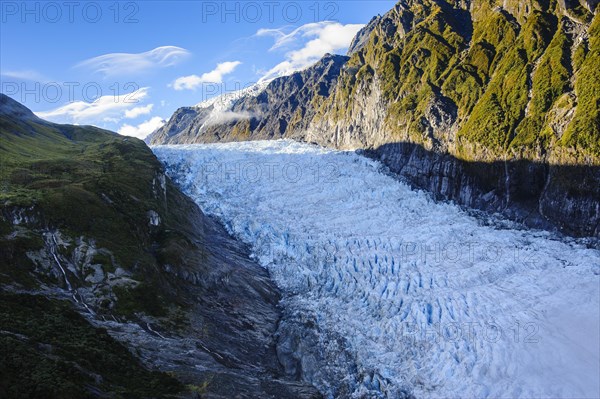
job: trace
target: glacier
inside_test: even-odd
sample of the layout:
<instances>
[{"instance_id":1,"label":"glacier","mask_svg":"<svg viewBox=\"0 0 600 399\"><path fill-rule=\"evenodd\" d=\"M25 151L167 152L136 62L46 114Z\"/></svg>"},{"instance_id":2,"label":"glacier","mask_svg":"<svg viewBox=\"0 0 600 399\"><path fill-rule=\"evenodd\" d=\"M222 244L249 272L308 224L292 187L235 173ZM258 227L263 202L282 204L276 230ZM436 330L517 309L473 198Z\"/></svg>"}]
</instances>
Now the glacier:
<instances>
[{"instance_id":1,"label":"glacier","mask_svg":"<svg viewBox=\"0 0 600 399\"><path fill-rule=\"evenodd\" d=\"M339 151L287 140L219 144L156 146L152 149L166 167L168 175L208 214L220 220L232 235L249 245L253 257L268 270L283 294L284 318L280 324L278 352L287 371L315 385L327 398L389 398L408 397L447 398L525 397L530 398L600 398L600 251L579 240L558 237L549 232L523 229L514 224L472 214L454 204L433 201L427 193L416 191L387 172L380 163L351 151Z\"/></svg>"}]
</instances>

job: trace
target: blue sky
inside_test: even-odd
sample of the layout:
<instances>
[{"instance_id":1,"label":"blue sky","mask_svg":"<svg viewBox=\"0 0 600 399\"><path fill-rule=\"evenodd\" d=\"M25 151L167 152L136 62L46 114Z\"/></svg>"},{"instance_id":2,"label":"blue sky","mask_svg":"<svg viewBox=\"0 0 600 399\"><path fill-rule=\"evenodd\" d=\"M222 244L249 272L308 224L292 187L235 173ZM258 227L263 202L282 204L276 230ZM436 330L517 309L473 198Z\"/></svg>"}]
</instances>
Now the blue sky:
<instances>
[{"instance_id":1,"label":"blue sky","mask_svg":"<svg viewBox=\"0 0 600 399\"><path fill-rule=\"evenodd\" d=\"M25 105L44 118L61 123L91 124L141 138L156 128L180 106L194 105L219 93L230 92L253 83L306 67L327 52L344 54L353 34L375 15L384 13L393 7L394 0L368 1L110 1L37 2L0 1L0 90Z\"/></svg>"}]
</instances>

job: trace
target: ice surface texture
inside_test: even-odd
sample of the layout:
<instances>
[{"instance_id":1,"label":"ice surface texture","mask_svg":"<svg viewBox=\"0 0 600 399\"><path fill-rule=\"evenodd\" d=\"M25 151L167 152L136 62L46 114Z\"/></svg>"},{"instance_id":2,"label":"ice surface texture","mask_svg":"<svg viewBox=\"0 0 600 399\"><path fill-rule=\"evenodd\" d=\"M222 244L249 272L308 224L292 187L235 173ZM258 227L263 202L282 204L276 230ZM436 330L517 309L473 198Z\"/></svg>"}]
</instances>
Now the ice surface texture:
<instances>
[{"instance_id":1,"label":"ice surface texture","mask_svg":"<svg viewBox=\"0 0 600 399\"><path fill-rule=\"evenodd\" d=\"M329 397L397 397L409 393L419 397L600 397L600 280L600 253L575 242L555 239L550 233L489 225L451 204L434 202L424 193L416 191L386 173L379 163L351 152L336 151L284 140L224 144L153 147L156 154L167 166L168 173L205 212L220 219L232 235L249 244L257 260L267 268L284 294L283 305L288 319L281 327L307 328L298 335L311 340L308 346L282 335L281 351L295 354L299 363L285 366L311 382Z\"/></svg>"}]
</instances>

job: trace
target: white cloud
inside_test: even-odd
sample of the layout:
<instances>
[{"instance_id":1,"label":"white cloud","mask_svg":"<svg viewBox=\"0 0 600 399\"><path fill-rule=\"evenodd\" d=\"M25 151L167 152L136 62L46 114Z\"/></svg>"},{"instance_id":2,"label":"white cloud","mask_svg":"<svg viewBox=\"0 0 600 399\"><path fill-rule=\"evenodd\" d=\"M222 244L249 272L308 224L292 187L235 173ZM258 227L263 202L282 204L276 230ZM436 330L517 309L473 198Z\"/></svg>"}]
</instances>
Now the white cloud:
<instances>
[{"instance_id":1,"label":"white cloud","mask_svg":"<svg viewBox=\"0 0 600 399\"><path fill-rule=\"evenodd\" d=\"M76 65L76 67L82 67L104 74L105 76L124 75L130 75L157 68L162 68L176 65L184 59L189 56L188 50L174 46L162 46L146 52L140 53L111 53L85 60Z\"/></svg>"},{"instance_id":2,"label":"white cloud","mask_svg":"<svg viewBox=\"0 0 600 399\"><path fill-rule=\"evenodd\" d=\"M348 47L356 34L365 25L359 24L349 24L343 25L337 22L323 21L324 22L311 23L303 25L289 33L285 33L284 29L261 29L257 31L256 36L275 36L275 42L270 50L288 49L308 38L303 47L287 51L285 55L286 60L280 63L267 72L261 79L261 81L287 75L312 65L327 53L334 53Z\"/></svg>"},{"instance_id":3,"label":"white cloud","mask_svg":"<svg viewBox=\"0 0 600 399\"><path fill-rule=\"evenodd\" d=\"M110 120L121 116L124 111L132 111L136 108L143 108L135 106L142 100L147 97L149 88L145 87L139 89L134 92L121 95L120 96L108 95L100 97L93 102L77 101L73 102L49 111L35 113L41 118L50 119L59 122L68 122L80 124L87 123L95 123L100 120Z\"/></svg>"},{"instance_id":4,"label":"white cloud","mask_svg":"<svg viewBox=\"0 0 600 399\"><path fill-rule=\"evenodd\" d=\"M24 80L42 82L46 82L49 80L38 72L34 70L14 70L10 71L2 71L1 74L2 76L14 79L20 80Z\"/></svg>"},{"instance_id":5,"label":"white cloud","mask_svg":"<svg viewBox=\"0 0 600 399\"><path fill-rule=\"evenodd\" d=\"M219 63L214 70L203 74L201 76L195 75L184 76L176 79L171 86L176 90L194 90L203 83L222 83L224 76L233 72L241 63L240 61L229 61L227 62Z\"/></svg>"},{"instance_id":6,"label":"white cloud","mask_svg":"<svg viewBox=\"0 0 600 399\"><path fill-rule=\"evenodd\" d=\"M149 104L145 106L136 107L132 109L126 110L124 116L129 119L133 119L139 116L148 114L152 111L154 104Z\"/></svg>"},{"instance_id":7,"label":"white cloud","mask_svg":"<svg viewBox=\"0 0 600 399\"><path fill-rule=\"evenodd\" d=\"M101 120L104 122L116 124L116 123L120 122L121 119L119 118L107 117L105 117Z\"/></svg>"},{"instance_id":8,"label":"white cloud","mask_svg":"<svg viewBox=\"0 0 600 399\"><path fill-rule=\"evenodd\" d=\"M145 139L146 137L157 129L163 126L166 122L162 118L158 117L154 117L136 126L125 124L118 130L118 133L125 136L130 136L135 137L141 139Z\"/></svg>"},{"instance_id":9,"label":"white cloud","mask_svg":"<svg viewBox=\"0 0 600 399\"><path fill-rule=\"evenodd\" d=\"M226 110L222 111L218 110L212 112L209 118L204 125L206 127L215 125L219 125L231 122L242 120L249 119L256 116L256 114L248 111L237 112Z\"/></svg>"}]
</instances>

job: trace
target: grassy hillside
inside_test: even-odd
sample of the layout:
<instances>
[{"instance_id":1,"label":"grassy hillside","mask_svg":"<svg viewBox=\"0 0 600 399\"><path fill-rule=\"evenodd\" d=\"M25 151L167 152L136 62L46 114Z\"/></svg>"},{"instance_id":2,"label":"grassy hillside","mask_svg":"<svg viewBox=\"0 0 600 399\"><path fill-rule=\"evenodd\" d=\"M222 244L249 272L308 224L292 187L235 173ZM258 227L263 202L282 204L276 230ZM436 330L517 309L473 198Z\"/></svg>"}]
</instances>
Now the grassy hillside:
<instances>
[{"instance_id":1,"label":"grassy hillside","mask_svg":"<svg viewBox=\"0 0 600 399\"><path fill-rule=\"evenodd\" d=\"M31 274L27 277L26 269L35 275L34 265L27 256L27 252L45 246L39 231L59 231L65 236L73 238L86 237L92 240L98 250L90 263L101 266L108 272L121 268L131 272L134 280L143 282L131 292L121 289L122 300L114 310L126 315L138 309L159 316L167 311L160 308L164 294L157 289L165 283L158 272L158 262L168 256L176 263L179 259L178 246L188 249L196 247L185 243L185 233L194 229L186 214L190 204L163 174L161 165L146 145L140 140L120 136L97 128L50 124L37 119L23 120L0 115L0 211L3 217L0 221L0 231L4 237L11 236L1 242L5 265L0 281L31 285ZM65 257L70 256L76 245L65 245ZM12 220L16 214L25 221L15 226ZM151 214L158 215L157 226L151 223ZM157 291L150 294L142 293L142 287Z\"/></svg>"},{"instance_id":2,"label":"grassy hillside","mask_svg":"<svg viewBox=\"0 0 600 399\"><path fill-rule=\"evenodd\" d=\"M168 277L158 266L166 258L176 266L186 265L181 254L195 254L193 262L202 262L201 250L186 234L194 229L187 213L190 205L163 175L161 165L143 142L91 127L55 125L40 120L3 95L0 100L0 335L3 362L0 366L0 397L81 398L108 395L116 397L164 397L182 390L179 383L167 375L147 370L126 348L89 323L73 309L73 302L60 300L60 292L68 292L67 283L50 256L53 250L63 264L72 288L99 314L133 320L148 314L169 325L175 325L181 309L185 307ZM60 237L61 242L53 248L48 234Z\"/></svg>"},{"instance_id":3,"label":"grassy hillside","mask_svg":"<svg viewBox=\"0 0 600 399\"><path fill-rule=\"evenodd\" d=\"M193 397L228 397L233 394L245 397L312 398L320 396L313 387L286 376L275 349L275 333L281 314L277 306L280 296L266 270L250 259L247 247L231 238L220 224L202 214L201 210L165 176L162 165L143 142L91 127L57 125L40 120L21 105L0 94L0 358L0 398L78 398L99 397L122 398Z\"/></svg>"},{"instance_id":4,"label":"grassy hillside","mask_svg":"<svg viewBox=\"0 0 600 399\"><path fill-rule=\"evenodd\" d=\"M352 55L333 95L316 105L321 111L316 120L332 120L338 127L352 119L364 96L380 91L383 97L382 107L387 109L384 130L390 133L386 142L407 141L432 149L440 147L461 159L472 161L490 161L513 158L564 164L600 164L600 77L598 65L600 54L600 17L574 1L540 0L515 1L477 0L470 1L420 1L404 0L384 16L371 33L367 45ZM440 114L449 115L450 121L440 119ZM363 94L356 94L361 87Z\"/></svg>"},{"instance_id":5,"label":"grassy hillside","mask_svg":"<svg viewBox=\"0 0 600 399\"><path fill-rule=\"evenodd\" d=\"M137 398L170 397L181 390L180 382L167 375L145 369L126 347L112 339L105 331L94 328L74 310L69 302L49 299L40 295L12 294L0 292L0 358L0 398L76 398L81 399L98 397Z\"/></svg>"}]
</instances>

